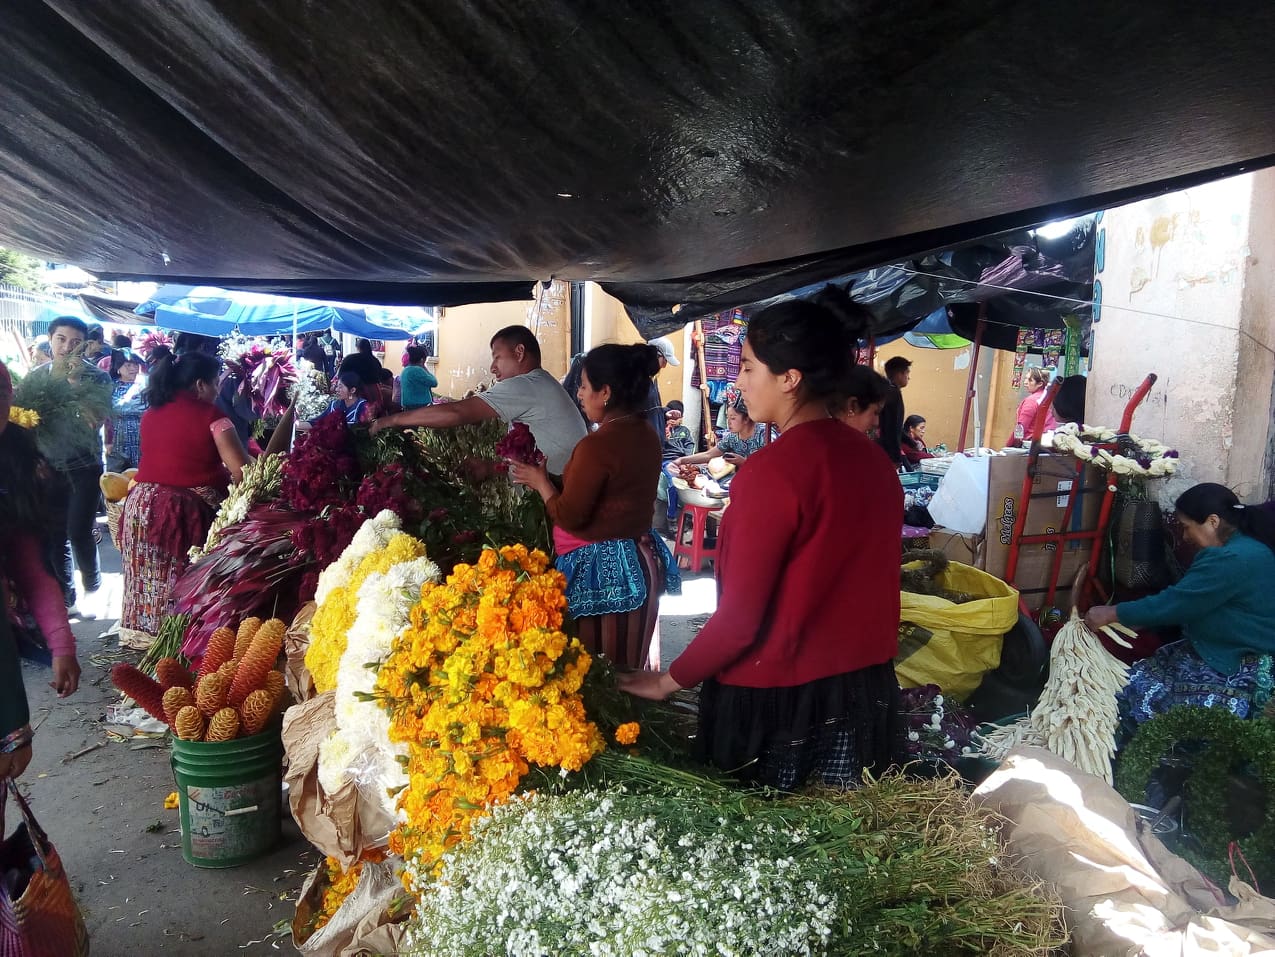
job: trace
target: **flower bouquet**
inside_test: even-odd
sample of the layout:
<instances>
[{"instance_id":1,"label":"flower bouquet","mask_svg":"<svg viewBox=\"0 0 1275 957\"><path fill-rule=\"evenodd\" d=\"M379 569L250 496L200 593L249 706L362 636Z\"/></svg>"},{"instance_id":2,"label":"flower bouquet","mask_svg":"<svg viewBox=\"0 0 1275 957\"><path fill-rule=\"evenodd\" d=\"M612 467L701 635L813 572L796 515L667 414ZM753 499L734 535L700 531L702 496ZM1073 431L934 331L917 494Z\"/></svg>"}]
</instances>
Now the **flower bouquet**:
<instances>
[{"instance_id":1,"label":"flower bouquet","mask_svg":"<svg viewBox=\"0 0 1275 957\"><path fill-rule=\"evenodd\" d=\"M27 374L14 388L13 405L25 412L27 420L36 423L30 427L40 453L56 468L91 455L95 449L100 450L98 434L102 424L111 414L111 387L109 383L77 374L83 362L77 357L52 361L48 373Z\"/></svg>"},{"instance_id":2,"label":"flower bouquet","mask_svg":"<svg viewBox=\"0 0 1275 957\"><path fill-rule=\"evenodd\" d=\"M1155 440L1141 438L1133 434L1121 435L1108 428L1068 423L1060 426L1053 434L1053 449L1076 457L1118 477L1127 479L1167 477L1177 472L1178 452ZM1114 444L1115 449L1103 447Z\"/></svg>"},{"instance_id":3,"label":"flower bouquet","mask_svg":"<svg viewBox=\"0 0 1275 957\"><path fill-rule=\"evenodd\" d=\"M955 702L944 697L939 686L929 684L901 690L901 714L906 730L908 755L911 759L926 762L940 762L950 765L962 756L968 748L971 733L978 724Z\"/></svg>"},{"instance_id":4,"label":"flower bouquet","mask_svg":"<svg viewBox=\"0 0 1275 957\"><path fill-rule=\"evenodd\" d=\"M298 381L299 376L290 350L279 344L268 344L238 336L231 336L224 340L219 350L224 364L224 377L236 379L235 390L239 397L246 401L259 418L274 418L282 415L286 408L285 396L288 388Z\"/></svg>"},{"instance_id":5,"label":"flower bouquet","mask_svg":"<svg viewBox=\"0 0 1275 957\"><path fill-rule=\"evenodd\" d=\"M546 554L517 545L484 549L475 565L458 564L444 584L425 584L419 604L411 610L411 626L399 636L378 675L375 695L390 715L389 739L406 746L408 784L397 801L407 820L391 837L389 846L409 863L409 881L418 881L431 873L445 850L465 838L475 817L512 796L532 765L578 771L605 746L600 730L588 717L579 691L593 660L578 642L561 631L566 600L563 575L550 567Z\"/></svg>"}]
</instances>

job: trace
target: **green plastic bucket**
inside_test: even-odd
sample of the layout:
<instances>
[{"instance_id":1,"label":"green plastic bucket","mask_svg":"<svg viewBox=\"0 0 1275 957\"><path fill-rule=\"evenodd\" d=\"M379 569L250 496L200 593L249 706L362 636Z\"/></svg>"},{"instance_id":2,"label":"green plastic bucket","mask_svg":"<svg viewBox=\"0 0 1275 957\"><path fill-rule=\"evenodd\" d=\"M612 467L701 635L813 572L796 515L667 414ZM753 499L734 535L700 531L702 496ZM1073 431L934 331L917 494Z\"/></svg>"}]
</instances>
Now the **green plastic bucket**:
<instances>
[{"instance_id":1,"label":"green plastic bucket","mask_svg":"<svg viewBox=\"0 0 1275 957\"><path fill-rule=\"evenodd\" d=\"M178 791L183 858L195 867L226 868L245 864L272 849L281 837L282 742L277 724L257 735L225 742L192 742L173 737L171 760Z\"/></svg>"}]
</instances>

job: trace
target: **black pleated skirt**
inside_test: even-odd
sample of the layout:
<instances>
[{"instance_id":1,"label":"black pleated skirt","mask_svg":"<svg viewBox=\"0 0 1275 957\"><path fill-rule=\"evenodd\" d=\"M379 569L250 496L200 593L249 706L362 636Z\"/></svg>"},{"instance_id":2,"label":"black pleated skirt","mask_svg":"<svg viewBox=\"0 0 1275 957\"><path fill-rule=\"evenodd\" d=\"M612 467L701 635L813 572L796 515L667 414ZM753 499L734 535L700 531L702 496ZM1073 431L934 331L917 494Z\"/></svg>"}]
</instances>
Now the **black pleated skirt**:
<instances>
[{"instance_id":1,"label":"black pleated skirt","mask_svg":"<svg viewBox=\"0 0 1275 957\"><path fill-rule=\"evenodd\" d=\"M699 758L751 784L789 791L808 783L844 789L858 786L865 769L877 774L902 763L905 753L898 686L892 660L881 664L791 687L757 688L723 684L711 679L702 684L696 749Z\"/></svg>"}]
</instances>

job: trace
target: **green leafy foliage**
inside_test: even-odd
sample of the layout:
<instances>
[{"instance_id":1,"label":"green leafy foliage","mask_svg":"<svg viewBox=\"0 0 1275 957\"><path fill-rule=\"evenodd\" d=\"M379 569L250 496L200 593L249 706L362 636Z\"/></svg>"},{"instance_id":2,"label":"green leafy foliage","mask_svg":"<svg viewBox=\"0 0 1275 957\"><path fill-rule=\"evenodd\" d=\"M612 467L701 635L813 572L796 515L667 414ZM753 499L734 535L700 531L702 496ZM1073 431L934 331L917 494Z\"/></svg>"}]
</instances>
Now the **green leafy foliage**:
<instances>
[{"instance_id":1,"label":"green leafy foliage","mask_svg":"<svg viewBox=\"0 0 1275 957\"><path fill-rule=\"evenodd\" d=\"M98 447L100 425L111 413L111 387L107 381L84 375L74 374L85 364L77 357L55 361L47 373L39 372L27 375L15 388L13 405L36 411L40 417L40 423L33 431L39 451L55 468L91 453Z\"/></svg>"},{"instance_id":2,"label":"green leafy foliage","mask_svg":"<svg viewBox=\"0 0 1275 957\"><path fill-rule=\"evenodd\" d=\"M37 258L15 250L0 247L0 282L25 290L40 291L43 287L43 265Z\"/></svg>"}]
</instances>

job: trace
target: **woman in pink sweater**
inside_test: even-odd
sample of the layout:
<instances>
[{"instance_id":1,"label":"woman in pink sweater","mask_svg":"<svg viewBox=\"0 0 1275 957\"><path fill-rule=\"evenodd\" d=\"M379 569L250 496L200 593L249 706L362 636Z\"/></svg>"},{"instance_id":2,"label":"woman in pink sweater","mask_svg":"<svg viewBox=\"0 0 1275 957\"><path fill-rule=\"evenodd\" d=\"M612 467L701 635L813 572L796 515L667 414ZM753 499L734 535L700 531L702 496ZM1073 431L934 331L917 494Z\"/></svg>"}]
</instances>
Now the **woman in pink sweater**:
<instances>
[{"instance_id":1,"label":"woman in pink sweater","mask_svg":"<svg viewBox=\"0 0 1275 957\"><path fill-rule=\"evenodd\" d=\"M29 431L8 421L14 388L7 367L0 362L0 540L6 543L0 555L0 778L20 776L30 762L32 735L18 652L16 623L10 620L11 594L27 607L44 637L53 668L52 686L62 698L78 689L80 670L60 586L44 563L44 549L38 533L44 518L41 489L52 479Z\"/></svg>"}]
</instances>

